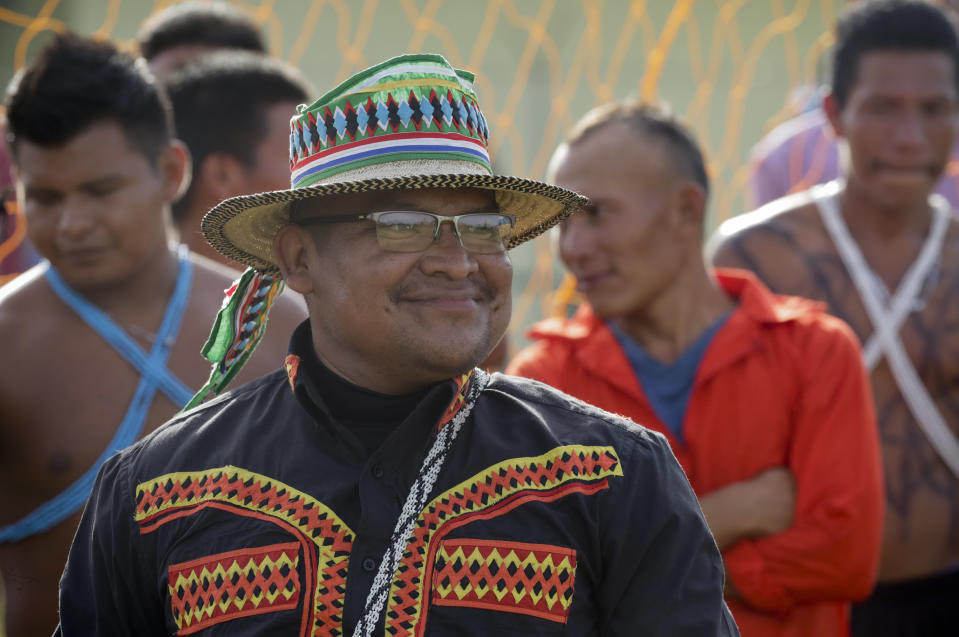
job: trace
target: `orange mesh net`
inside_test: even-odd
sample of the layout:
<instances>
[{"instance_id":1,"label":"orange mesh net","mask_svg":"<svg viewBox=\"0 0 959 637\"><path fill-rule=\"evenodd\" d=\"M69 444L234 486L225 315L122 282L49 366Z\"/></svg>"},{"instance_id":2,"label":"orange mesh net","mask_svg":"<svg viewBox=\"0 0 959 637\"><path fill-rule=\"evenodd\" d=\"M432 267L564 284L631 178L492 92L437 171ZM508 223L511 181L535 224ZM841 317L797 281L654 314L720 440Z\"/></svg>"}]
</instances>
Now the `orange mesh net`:
<instances>
[{"instance_id":1,"label":"orange mesh net","mask_svg":"<svg viewBox=\"0 0 959 637\"><path fill-rule=\"evenodd\" d=\"M331 86L364 67L401 52L438 51L457 66L477 72L477 89L491 129L491 149L497 172L542 179L552 151L575 120L593 106L614 99L637 97L666 103L693 128L708 159L708 168L714 185L707 232L724 219L748 209L749 151L765 132L794 115L787 97L795 87L816 85L831 38L830 29L846 0L678 0L674 2L630 0L315 0L309 2L233 1L264 27L272 53L299 66L319 90ZM5 84L52 32L69 28L83 34L114 38L130 48L144 18L173 3L161 0L5 0L0 10L0 80ZM560 310L572 299L572 288L557 260L554 242L546 236L513 252L516 275L512 333L517 335L533 320ZM17 234L6 241L4 250L20 239Z\"/></svg>"}]
</instances>

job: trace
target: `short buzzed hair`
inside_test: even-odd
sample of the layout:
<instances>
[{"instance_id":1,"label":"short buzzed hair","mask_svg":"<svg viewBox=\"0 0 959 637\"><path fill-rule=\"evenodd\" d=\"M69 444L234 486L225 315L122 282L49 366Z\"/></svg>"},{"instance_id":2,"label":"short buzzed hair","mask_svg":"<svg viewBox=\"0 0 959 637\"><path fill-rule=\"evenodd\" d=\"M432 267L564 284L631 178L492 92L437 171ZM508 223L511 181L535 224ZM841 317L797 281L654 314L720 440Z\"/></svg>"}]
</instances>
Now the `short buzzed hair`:
<instances>
[{"instance_id":1,"label":"short buzzed hair","mask_svg":"<svg viewBox=\"0 0 959 637\"><path fill-rule=\"evenodd\" d=\"M664 108L641 102L631 101L629 102L613 102L594 108L581 118L567 136L565 144L571 147L608 125L620 123L627 125L643 137L662 142L670 153L677 171L702 187L704 193L708 198L709 188L709 180L702 152L691 131Z\"/></svg>"},{"instance_id":2,"label":"short buzzed hair","mask_svg":"<svg viewBox=\"0 0 959 637\"><path fill-rule=\"evenodd\" d=\"M200 2L192 1L177 4L155 14L146 20L137 36L141 55L148 60L169 49L186 45L198 45L219 48L239 49L265 53L267 49L260 28L247 14L223 2Z\"/></svg>"},{"instance_id":3,"label":"short buzzed hair","mask_svg":"<svg viewBox=\"0 0 959 637\"><path fill-rule=\"evenodd\" d=\"M168 79L166 86L173 108L174 118L179 138L187 145L193 159L193 178L190 189L173 207L174 219L184 216L193 194L193 183L204 159L212 153L224 153L249 166L254 165L256 148L268 134L267 109L280 102L304 103L312 92L308 82L297 69L285 61L259 54L242 51L219 51L201 57L182 67Z\"/></svg>"},{"instance_id":4,"label":"short buzzed hair","mask_svg":"<svg viewBox=\"0 0 959 637\"><path fill-rule=\"evenodd\" d=\"M848 8L837 23L835 43L832 54L832 68L831 91L840 109L845 107L850 93L857 80L860 60L866 53L884 51L923 52L942 52L952 60L955 86L959 92L959 37L956 30L956 22L950 13L929 2L921 0L870 0L858 2Z\"/></svg>"}]
</instances>

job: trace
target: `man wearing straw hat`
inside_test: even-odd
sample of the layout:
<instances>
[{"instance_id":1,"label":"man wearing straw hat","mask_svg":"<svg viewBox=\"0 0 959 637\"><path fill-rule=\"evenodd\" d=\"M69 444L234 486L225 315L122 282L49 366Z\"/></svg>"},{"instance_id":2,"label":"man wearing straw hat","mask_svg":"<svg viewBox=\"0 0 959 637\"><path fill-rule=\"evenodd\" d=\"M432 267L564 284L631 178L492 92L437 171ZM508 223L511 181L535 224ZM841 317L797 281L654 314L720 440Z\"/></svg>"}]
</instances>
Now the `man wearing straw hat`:
<instances>
[{"instance_id":1,"label":"man wearing straw hat","mask_svg":"<svg viewBox=\"0 0 959 637\"><path fill-rule=\"evenodd\" d=\"M574 193L526 179L491 175L486 125L473 92L471 73L455 71L438 55L408 55L382 63L355 76L296 114L291 123L292 189L226 200L204 219L204 234L216 249L262 274L277 273L307 301L311 318L294 331L284 368L181 415L107 464L90 498L61 583L61 634L188 634L207 630L241 634L340 635L483 635L507 633L585 635L737 635L722 598L723 572L719 554L686 479L662 437L540 384L474 369L504 333L509 319L511 268L506 250L538 235L585 203Z\"/></svg>"}]
</instances>

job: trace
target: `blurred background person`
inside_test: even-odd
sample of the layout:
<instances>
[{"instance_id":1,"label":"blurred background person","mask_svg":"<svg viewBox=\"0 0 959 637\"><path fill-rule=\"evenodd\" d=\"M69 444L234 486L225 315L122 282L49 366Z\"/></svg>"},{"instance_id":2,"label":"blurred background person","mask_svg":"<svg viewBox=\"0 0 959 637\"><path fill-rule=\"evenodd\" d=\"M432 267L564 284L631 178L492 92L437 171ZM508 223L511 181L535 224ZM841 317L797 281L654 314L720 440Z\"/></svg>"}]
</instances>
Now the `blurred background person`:
<instances>
[{"instance_id":1,"label":"blurred background person","mask_svg":"<svg viewBox=\"0 0 959 637\"><path fill-rule=\"evenodd\" d=\"M834 180L842 174L842 164L840 160L840 146L831 129L828 118L822 107L822 96L819 91L797 95L794 110L799 111L795 116L773 129L758 142L750 154L752 206L759 207L771 201L793 193L803 191L814 185ZM948 200L953 209L959 208L959 145L954 145L949 161L935 190ZM941 2L943 6L955 13L957 2Z\"/></svg>"},{"instance_id":2,"label":"blurred background person","mask_svg":"<svg viewBox=\"0 0 959 637\"><path fill-rule=\"evenodd\" d=\"M152 430L178 411L209 376L210 366L199 354L213 323L211 308L218 306L237 272L174 244L169 205L182 191L187 163L185 147L172 137L172 118L167 97L144 66L107 43L65 35L55 37L8 87L9 140L20 206L27 218L29 237L45 260L0 289L0 334L4 335L0 373L0 569L5 580L7 628L11 637L51 634L56 625L58 582L80 514L98 468L107 457ZM282 366L290 332L306 315L299 303L280 298L269 323L273 326L237 380L243 383Z\"/></svg>"},{"instance_id":3,"label":"blurred background person","mask_svg":"<svg viewBox=\"0 0 959 637\"><path fill-rule=\"evenodd\" d=\"M199 231L203 214L228 197L289 188L290 179L290 116L311 92L308 83L295 68L281 60L246 51L221 51L203 56L187 64L168 77L166 85L172 104L177 137L186 144L192 159L190 184L183 197L173 205L173 216L182 240L194 252L236 267L241 265L229 261L210 246Z\"/></svg>"},{"instance_id":4,"label":"blurred background person","mask_svg":"<svg viewBox=\"0 0 959 637\"><path fill-rule=\"evenodd\" d=\"M855 336L846 325L805 299L775 297L747 271L709 269L703 260L702 245L709 182L699 145L683 125L658 109L638 104L609 104L585 115L552 157L548 179L588 197L591 203L560 224L558 253L587 300L571 319L550 319L535 325L529 334L536 342L517 355L506 371L540 380L587 402L628 417L667 436L699 499L726 566L726 599L743 636L842 637L847 634L849 601L867 597L876 577L883 507L879 449L868 381Z\"/></svg>"},{"instance_id":5,"label":"blurred background person","mask_svg":"<svg viewBox=\"0 0 959 637\"><path fill-rule=\"evenodd\" d=\"M820 105L813 109L787 121L774 129L759 142L752 153L751 190L754 205L758 207L776 199L805 190L814 185L831 181L841 175L840 148L828 124L828 120ZM936 186L936 191L947 199L953 208L959 207L959 146L954 146L947 168Z\"/></svg>"},{"instance_id":6,"label":"blurred background person","mask_svg":"<svg viewBox=\"0 0 959 637\"><path fill-rule=\"evenodd\" d=\"M782 121L782 103L795 88L816 82L813 74L830 42L822 27L832 24L846 0L783 3L752 0L724 4L722 12L711 2L645 3L573 3L559 11L553 0L530 0L507 10L498 3L410 3L404 0L382 0L374 6L364 3L229 2L257 24L271 51L319 82L333 84L388 52L423 47L443 53L456 65L476 68L483 92L494 97L492 114L507 133L493 149L495 164L515 174L540 178L562 131L568 130L579 116L595 104L636 94L647 100L666 99L692 126L708 155L712 189L706 226L710 227L748 208L748 152L773 121ZM57 3L8 0L0 14L0 84L31 58L52 31L65 26L132 44L145 17L179 3L175 0L61 0ZM543 240L526 244L514 254L516 310L510 329L510 340L519 348L528 325L554 309L562 267L550 242Z\"/></svg>"},{"instance_id":7,"label":"blurred background person","mask_svg":"<svg viewBox=\"0 0 959 637\"><path fill-rule=\"evenodd\" d=\"M858 636L955 635L959 619L959 476L959 335L953 326L959 321L959 225L947 200L932 195L954 148L959 110L959 38L953 17L929 2L873 0L856 4L838 23L830 92L823 102L832 130L842 146L844 180L823 185L722 224L709 248L716 266L742 266L755 272L774 292L800 295L826 302L831 312L851 325L864 345L864 357L871 374L884 460L887 507L879 585L870 600L853 608L853 634Z\"/></svg>"},{"instance_id":8,"label":"blurred background person","mask_svg":"<svg viewBox=\"0 0 959 637\"><path fill-rule=\"evenodd\" d=\"M137 36L141 55L147 60L154 75L163 80L180 67L202 55L220 49L243 50L266 54L267 47L259 26L244 11L224 2L207 2L190 1L170 6L154 14L144 22Z\"/></svg>"},{"instance_id":9,"label":"blurred background person","mask_svg":"<svg viewBox=\"0 0 959 637\"><path fill-rule=\"evenodd\" d=\"M137 36L137 42L141 55L148 60L151 72L161 80L191 60L219 49L243 50L266 53L267 47L259 26L243 11L225 2L209 2L190 1L170 6L154 14L144 22ZM9 254L0 260L0 284L39 262L41 257L28 238L10 246ZM0 191L12 184L5 144L0 149ZM0 243L13 240L16 220L9 216L0 221Z\"/></svg>"}]
</instances>

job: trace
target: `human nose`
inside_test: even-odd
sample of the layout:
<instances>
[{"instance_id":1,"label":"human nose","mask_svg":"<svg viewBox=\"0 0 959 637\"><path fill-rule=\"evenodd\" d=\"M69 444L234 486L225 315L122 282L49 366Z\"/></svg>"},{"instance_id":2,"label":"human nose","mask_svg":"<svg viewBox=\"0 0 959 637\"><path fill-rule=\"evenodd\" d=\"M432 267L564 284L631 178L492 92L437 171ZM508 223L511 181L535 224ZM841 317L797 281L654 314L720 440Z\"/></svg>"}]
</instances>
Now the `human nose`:
<instances>
[{"instance_id":1,"label":"human nose","mask_svg":"<svg viewBox=\"0 0 959 637\"><path fill-rule=\"evenodd\" d=\"M899 117L893 130L893 139L896 144L903 146L917 146L926 142L927 138L922 113L910 110L905 112Z\"/></svg>"},{"instance_id":2,"label":"human nose","mask_svg":"<svg viewBox=\"0 0 959 637\"><path fill-rule=\"evenodd\" d=\"M421 262L421 267L425 274L445 274L453 279L460 279L465 278L478 270L478 263L475 257L463 247L451 219L440 221L434 236L434 241L424 252Z\"/></svg>"},{"instance_id":3,"label":"human nose","mask_svg":"<svg viewBox=\"0 0 959 637\"><path fill-rule=\"evenodd\" d=\"M568 266L589 256L592 248L592 243L588 229L581 212L577 212L562 222L559 228L559 254L562 261Z\"/></svg>"},{"instance_id":4,"label":"human nose","mask_svg":"<svg viewBox=\"0 0 959 637\"><path fill-rule=\"evenodd\" d=\"M95 210L87 198L75 196L69 196L64 198L60 205L57 227L59 233L69 236L81 236L89 232L95 224Z\"/></svg>"}]
</instances>

